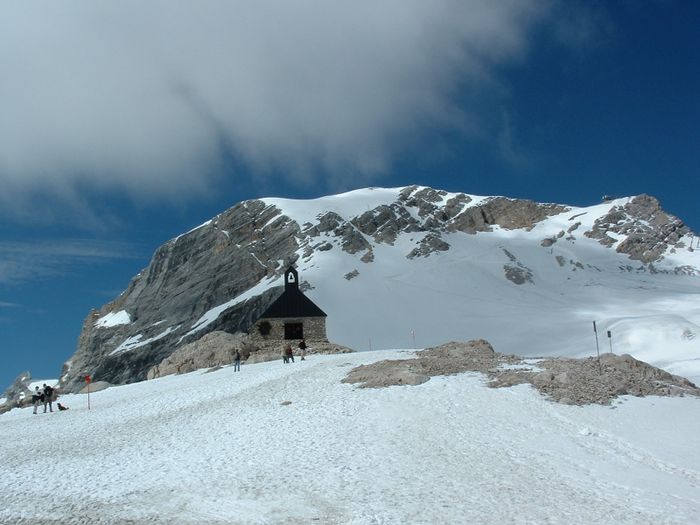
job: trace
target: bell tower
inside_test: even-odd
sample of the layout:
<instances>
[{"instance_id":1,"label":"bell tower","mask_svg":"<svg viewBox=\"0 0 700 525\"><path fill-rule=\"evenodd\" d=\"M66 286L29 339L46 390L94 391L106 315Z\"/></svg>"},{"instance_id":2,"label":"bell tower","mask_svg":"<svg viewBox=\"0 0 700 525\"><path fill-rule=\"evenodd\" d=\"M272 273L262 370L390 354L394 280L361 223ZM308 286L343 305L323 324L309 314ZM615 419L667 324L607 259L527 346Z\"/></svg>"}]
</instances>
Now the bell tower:
<instances>
[{"instance_id":1,"label":"bell tower","mask_svg":"<svg viewBox=\"0 0 700 525\"><path fill-rule=\"evenodd\" d=\"M285 271L285 290L294 289L298 289L298 272L291 266Z\"/></svg>"}]
</instances>

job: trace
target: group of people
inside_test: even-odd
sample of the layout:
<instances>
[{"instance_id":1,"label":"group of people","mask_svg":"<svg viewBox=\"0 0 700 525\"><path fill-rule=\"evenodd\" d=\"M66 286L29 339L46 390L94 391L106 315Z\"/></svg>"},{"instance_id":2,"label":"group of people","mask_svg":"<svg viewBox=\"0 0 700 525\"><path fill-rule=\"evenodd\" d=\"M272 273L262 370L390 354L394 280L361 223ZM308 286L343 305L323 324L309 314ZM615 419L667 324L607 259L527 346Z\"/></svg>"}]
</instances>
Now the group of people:
<instances>
[{"instance_id":1,"label":"group of people","mask_svg":"<svg viewBox=\"0 0 700 525\"><path fill-rule=\"evenodd\" d=\"M43 412L46 413L48 404L51 413L53 410L53 405L54 389L50 386L44 383L42 389L38 386L35 387L35 390L32 394L33 414L37 414L37 411L40 404L43 404Z\"/></svg>"},{"instance_id":2,"label":"group of people","mask_svg":"<svg viewBox=\"0 0 700 525\"><path fill-rule=\"evenodd\" d=\"M283 359L283 363L294 362L294 353L291 345L288 344L282 349L281 354ZM302 361L305 360L307 347L306 343L303 338L298 345L300 358Z\"/></svg>"},{"instance_id":3,"label":"group of people","mask_svg":"<svg viewBox=\"0 0 700 525\"><path fill-rule=\"evenodd\" d=\"M33 414L37 414L38 408L43 403L43 413L46 413L48 407L50 412L53 412L53 402L57 396L54 388L44 383L42 388L36 385L35 390L32 394ZM60 403L57 403L57 407L59 411L68 410L68 407L64 406Z\"/></svg>"}]
</instances>

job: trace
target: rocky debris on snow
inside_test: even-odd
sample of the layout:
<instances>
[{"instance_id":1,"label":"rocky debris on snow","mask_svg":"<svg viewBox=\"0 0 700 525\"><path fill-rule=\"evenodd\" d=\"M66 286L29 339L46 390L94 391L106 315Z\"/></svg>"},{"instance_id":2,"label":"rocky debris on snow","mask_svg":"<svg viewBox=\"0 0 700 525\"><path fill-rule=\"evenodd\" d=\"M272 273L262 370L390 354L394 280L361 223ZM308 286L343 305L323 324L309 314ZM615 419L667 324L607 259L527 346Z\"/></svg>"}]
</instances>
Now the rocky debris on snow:
<instances>
[{"instance_id":1,"label":"rocky debris on snow","mask_svg":"<svg viewBox=\"0 0 700 525\"><path fill-rule=\"evenodd\" d=\"M415 358L399 360L386 360L353 368L342 382L357 384L363 388L376 388L397 385L416 385L426 382L433 376L454 374L471 371L485 374L489 380L488 386L498 388L528 383L550 399L559 403L576 405L595 404L607 405L615 398L622 395L645 396L649 395L668 396L700 395L700 389L686 379L669 373L626 355L603 354L600 358L600 364L596 358L550 358L526 359L516 356L497 353L486 340L475 340L467 342L452 342L415 353Z\"/></svg>"},{"instance_id":2,"label":"rocky debris on snow","mask_svg":"<svg viewBox=\"0 0 700 525\"><path fill-rule=\"evenodd\" d=\"M507 279L515 284L520 285L524 284L525 282L534 283L532 278L533 276L532 271L518 263L517 265L511 264L505 264L504 267L504 272Z\"/></svg>"},{"instance_id":3,"label":"rocky debris on snow","mask_svg":"<svg viewBox=\"0 0 700 525\"><path fill-rule=\"evenodd\" d=\"M431 376L455 374L468 371L487 372L498 367L499 363L499 356L488 342L484 340L475 340L467 343L452 342L440 346L416 352L417 358L413 358L401 360L386 360L367 365L362 365L351 370L343 382L350 383L360 383L359 387L368 388L374 388L395 385L417 385L428 381ZM508 362L509 358L501 355L503 362Z\"/></svg>"},{"instance_id":4,"label":"rocky debris on snow","mask_svg":"<svg viewBox=\"0 0 700 525\"><path fill-rule=\"evenodd\" d=\"M501 248L505 255L509 258L510 262L503 265L505 276L506 278L515 284L520 285L526 282L532 283L534 284L532 271L523 264L510 252L506 248Z\"/></svg>"},{"instance_id":5,"label":"rocky debris on snow","mask_svg":"<svg viewBox=\"0 0 700 525\"><path fill-rule=\"evenodd\" d=\"M610 400L621 395L645 396L649 395L670 396L681 396L687 394L699 396L700 390L693 383L682 377L671 374L628 355L602 354L599 361L595 358L574 359L568 358L545 359L536 365L545 370L535 374L528 380L541 392L561 403L578 405L592 403L609 404Z\"/></svg>"},{"instance_id":6,"label":"rocky debris on snow","mask_svg":"<svg viewBox=\"0 0 700 525\"><path fill-rule=\"evenodd\" d=\"M344 277L346 280L350 280L353 278L358 276L359 275L359 271L357 269L353 269L352 271L345 274Z\"/></svg>"},{"instance_id":7,"label":"rocky debris on snow","mask_svg":"<svg viewBox=\"0 0 700 525\"><path fill-rule=\"evenodd\" d=\"M420 245L409 253L406 257L410 259L418 257L427 257L431 254L437 251L449 251L450 245L441 239L440 235L435 233L429 233L420 241Z\"/></svg>"},{"instance_id":8,"label":"rocky debris on snow","mask_svg":"<svg viewBox=\"0 0 700 525\"><path fill-rule=\"evenodd\" d=\"M263 362L279 359L282 342L265 343L257 341L253 342L247 334L240 333L232 334L220 331L215 331L206 335L199 340L182 347L149 370L146 379L151 379L168 375L188 373L199 369L216 369L229 364L233 362L236 350L240 353L242 362L252 363ZM307 355L314 354L347 353L353 350L342 346L327 342L308 341Z\"/></svg>"},{"instance_id":9,"label":"rocky debris on snow","mask_svg":"<svg viewBox=\"0 0 700 525\"><path fill-rule=\"evenodd\" d=\"M221 331L215 331L207 334L198 340L181 347L147 372L147 380L167 375L191 372L195 370L220 366L232 363L237 349L240 353L243 360L249 357L251 350L247 337L243 334L231 334Z\"/></svg>"}]
</instances>

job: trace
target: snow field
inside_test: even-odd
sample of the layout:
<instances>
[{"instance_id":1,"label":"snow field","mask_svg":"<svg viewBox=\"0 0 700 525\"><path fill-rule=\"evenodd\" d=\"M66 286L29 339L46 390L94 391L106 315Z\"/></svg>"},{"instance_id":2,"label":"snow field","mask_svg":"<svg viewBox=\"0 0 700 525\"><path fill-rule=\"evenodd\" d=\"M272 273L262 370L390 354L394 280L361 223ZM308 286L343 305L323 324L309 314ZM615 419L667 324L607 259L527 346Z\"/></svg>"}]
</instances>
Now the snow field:
<instances>
[{"instance_id":1,"label":"snow field","mask_svg":"<svg viewBox=\"0 0 700 525\"><path fill-rule=\"evenodd\" d=\"M7 500L0 508L0 524L74 524L83 523L263 524L580 523L651 524L694 522L700 513L700 460L696 454L700 424L697 416L700 400L688 398L626 398L614 407L575 407L552 404L525 385L507 389L488 389L479 373L435 378L420 386L361 389L339 382L354 365L390 358L407 358L407 351L384 351L313 357L287 365L277 362L244 365L238 374L228 367L211 373L198 372L109 389L91 395L93 410L86 410L86 395L63 395L61 402L71 407L67 412L33 416L28 408L0 415L0 455L3 459L0 493Z\"/></svg>"}]
</instances>

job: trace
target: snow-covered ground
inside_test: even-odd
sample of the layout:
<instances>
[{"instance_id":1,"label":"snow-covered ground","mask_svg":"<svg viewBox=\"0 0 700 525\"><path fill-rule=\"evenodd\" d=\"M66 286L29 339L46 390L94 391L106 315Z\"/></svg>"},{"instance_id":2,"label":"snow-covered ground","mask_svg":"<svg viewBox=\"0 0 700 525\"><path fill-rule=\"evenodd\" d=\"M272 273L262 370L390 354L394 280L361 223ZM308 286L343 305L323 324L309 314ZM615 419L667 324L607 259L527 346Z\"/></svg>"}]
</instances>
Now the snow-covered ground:
<instances>
[{"instance_id":1,"label":"snow-covered ground","mask_svg":"<svg viewBox=\"0 0 700 525\"><path fill-rule=\"evenodd\" d=\"M71 410L33 416L30 407L0 415L0 455L2 459L0 524L93 524L421 524L466 523L635 524L697 523L700 519L700 400L693 398L625 398L611 407L558 405L547 401L528 385L504 389L488 389L479 373L435 378L420 386L361 389L340 382L352 366L411 354L397 350L311 357L306 362L245 364L239 374L229 367L210 373L198 372L113 388L93 394L88 412L86 395L65 395L59 400Z\"/></svg>"}]
</instances>

